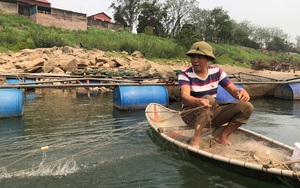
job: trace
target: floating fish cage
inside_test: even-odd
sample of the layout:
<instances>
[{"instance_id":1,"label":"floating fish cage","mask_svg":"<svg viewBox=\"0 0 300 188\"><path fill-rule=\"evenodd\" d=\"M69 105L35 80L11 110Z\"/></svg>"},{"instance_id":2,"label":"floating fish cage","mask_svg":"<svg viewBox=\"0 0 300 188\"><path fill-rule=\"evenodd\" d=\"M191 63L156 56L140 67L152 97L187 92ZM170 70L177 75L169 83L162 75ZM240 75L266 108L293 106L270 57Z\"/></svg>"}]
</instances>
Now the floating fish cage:
<instances>
[{"instance_id":1,"label":"floating fish cage","mask_svg":"<svg viewBox=\"0 0 300 188\"><path fill-rule=\"evenodd\" d=\"M24 100L25 98L24 93L22 89L0 89L0 118L16 117L21 116L23 115L24 111ZM21 83L24 81L22 79L18 78L6 78L6 83L9 84L16 84Z\"/></svg>"},{"instance_id":2,"label":"floating fish cage","mask_svg":"<svg viewBox=\"0 0 300 188\"><path fill-rule=\"evenodd\" d=\"M22 116L24 111L24 94L22 90L20 89L0 89L0 118L13 117Z\"/></svg>"},{"instance_id":3,"label":"floating fish cage","mask_svg":"<svg viewBox=\"0 0 300 188\"><path fill-rule=\"evenodd\" d=\"M142 109L146 108L148 104L153 103L158 103L164 106L168 106L169 104L169 99L168 92L165 86L159 85L151 86L153 85L148 85L146 86L119 86L114 89L113 95L113 99L114 107L115 107L122 110L135 109Z\"/></svg>"},{"instance_id":4,"label":"floating fish cage","mask_svg":"<svg viewBox=\"0 0 300 188\"><path fill-rule=\"evenodd\" d=\"M223 87L219 86L218 85L217 97L216 99L219 104L223 104L235 102L239 101L239 99L237 99L230 95ZM244 89L243 85L239 84L236 84L234 85L238 88L242 88Z\"/></svg>"},{"instance_id":5,"label":"floating fish cage","mask_svg":"<svg viewBox=\"0 0 300 188\"><path fill-rule=\"evenodd\" d=\"M12 77L10 78L6 78L6 82L7 84L11 84L26 83L32 83L36 82L36 78L22 78L24 79L16 77Z\"/></svg>"},{"instance_id":6,"label":"floating fish cage","mask_svg":"<svg viewBox=\"0 0 300 188\"><path fill-rule=\"evenodd\" d=\"M275 88L274 93L274 97L277 98L281 99L296 100L300 100L300 83L296 82L294 83L287 83L278 84Z\"/></svg>"}]
</instances>

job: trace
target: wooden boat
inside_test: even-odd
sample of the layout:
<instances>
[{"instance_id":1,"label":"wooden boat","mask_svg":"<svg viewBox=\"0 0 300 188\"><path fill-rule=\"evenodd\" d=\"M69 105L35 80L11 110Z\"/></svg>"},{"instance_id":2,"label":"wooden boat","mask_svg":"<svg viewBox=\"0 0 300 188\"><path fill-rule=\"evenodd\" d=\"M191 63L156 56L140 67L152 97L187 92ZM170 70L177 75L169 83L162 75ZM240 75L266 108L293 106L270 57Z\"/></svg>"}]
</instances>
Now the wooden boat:
<instances>
[{"instance_id":1,"label":"wooden boat","mask_svg":"<svg viewBox=\"0 0 300 188\"><path fill-rule=\"evenodd\" d=\"M194 129L189 129L184 122L183 122L179 111L172 110L159 104L151 103L146 107L145 114L150 125L162 138L179 147L187 150L198 157L204 160L243 175L270 182L282 183L290 185L294 187L300 187L300 171L292 170L291 165L300 162L300 160L289 160L293 153L294 148L284 144L249 130L242 128L240 128L233 133L229 138L231 142L231 146L225 146L214 142L212 131L207 128L204 130L201 138L200 148L193 147L188 144L194 133ZM213 133L216 134L224 128L225 124Z\"/></svg>"}]
</instances>

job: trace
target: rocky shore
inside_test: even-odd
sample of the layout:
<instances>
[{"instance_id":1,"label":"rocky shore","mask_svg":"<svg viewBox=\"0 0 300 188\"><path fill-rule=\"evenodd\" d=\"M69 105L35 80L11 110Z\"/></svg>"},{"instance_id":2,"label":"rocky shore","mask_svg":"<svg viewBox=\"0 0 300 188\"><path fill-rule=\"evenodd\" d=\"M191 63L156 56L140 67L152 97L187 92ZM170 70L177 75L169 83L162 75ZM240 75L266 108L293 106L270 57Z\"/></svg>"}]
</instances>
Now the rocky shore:
<instances>
[{"instance_id":1,"label":"rocky shore","mask_svg":"<svg viewBox=\"0 0 300 188\"><path fill-rule=\"evenodd\" d=\"M146 59L139 51L129 54L126 52L119 53L113 52L105 52L97 49L93 50L87 50L77 47L72 47L67 46L63 47L58 47L38 49L25 49L17 53L0 53L0 73L11 73L15 74L30 73L48 73L55 74L78 75L93 75L116 76L147 76L151 77L156 76L165 77L172 76L168 74L174 74L174 70L180 70L187 66L185 62L164 62L163 65Z\"/></svg>"},{"instance_id":2,"label":"rocky shore","mask_svg":"<svg viewBox=\"0 0 300 188\"><path fill-rule=\"evenodd\" d=\"M86 76L106 76L110 77L117 76L135 76L152 78L153 77L165 78L176 77L176 71L182 70L191 64L187 61L165 62L155 62L147 59L139 51L129 54L126 52L119 53L115 52L106 52L98 49L88 50L78 47L64 46L66 47L38 48L40 49L25 49L20 52L15 53L11 52L7 53L0 53L0 74L12 74L35 73ZM299 71L291 71L283 72L263 70L251 70L253 69L227 65L216 65L221 68L228 74L240 72L249 73L256 75L267 77L279 80L285 80L297 78L300 76Z\"/></svg>"},{"instance_id":3,"label":"rocky shore","mask_svg":"<svg viewBox=\"0 0 300 188\"><path fill-rule=\"evenodd\" d=\"M53 77L60 77L63 81L63 77L93 77L121 79L134 78L142 78L146 82L169 82L176 79L178 71L182 70L191 65L187 57L186 61L166 62L155 62L147 59L139 51L129 54L126 52L119 53L115 52L107 52L97 49L91 50L87 50L77 47L72 47L66 46L64 47L58 47L34 49L25 49L20 52L15 53L11 52L7 53L0 53L0 85L5 84L7 75L11 77L22 75L42 75L43 79ZM243 85L250 95L252 97L273 96L277 81L283 81L300 78L300 72L296 71L288 71L284 72L264 70L255 70L248 68L228 65L221 65L215 64L225 71L228 75L232 77L232 81L257 82L263 82L276 81L272 84L249 84ZM177 101L180 99L178 87L176 85L167 87L170 100ZM91 92L112 92L113 87L94 87L89 90ZM82 87L77 87L75 93L87 93L86 89ZM60 84L58 81L56 84Z\"/></svg>"}]
</instances>

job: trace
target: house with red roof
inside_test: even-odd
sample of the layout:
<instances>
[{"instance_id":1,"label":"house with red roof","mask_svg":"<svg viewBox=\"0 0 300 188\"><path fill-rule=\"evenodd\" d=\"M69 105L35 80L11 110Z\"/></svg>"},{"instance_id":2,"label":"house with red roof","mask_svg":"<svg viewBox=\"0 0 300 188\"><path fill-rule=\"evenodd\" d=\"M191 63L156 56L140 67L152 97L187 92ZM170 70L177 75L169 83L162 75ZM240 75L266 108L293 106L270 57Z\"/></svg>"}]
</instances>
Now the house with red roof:
<instances>
[{"instance_id":1,"label":"house with red roof","mask_svg":"<svg viewBox=\"0 0 300 188\"><path fill-rule=\"evenodd\" d=\"M90 16L88 16L88 19L95 20L104 21L102 22L107 22L111 23L111 17L110 17L106 14L103 12L101 12Z\"/></svg>"},{"instance_id":2,"label":"house with red roof","mask_svg":"<svg viewBox=\"0 0 300 188\"><path fill-rule=\"evenodd\" d=\"M16 0L18 8L18 14L27 16L31 16L37 13L37 12L41 12L51 14L51 3L50 3L46 0Z\"/></svg>"},{"instance_id":3,"label":"house with red roof","mask_svg":"<svg viewBox=\"0 0 300 188\"><path fill-rule=\"evenodd\" d=\"M51 11L51 3L50 3L46 0L0 0L0 10L3 12L10 13L14 13L22 15L29 16L36 13L38 11L52 12Z\"/></svg>"},{"instance_id":4,"label":"house with red roof","mask_svg":"<svg viewBox=\"0 0 300 188\"><path fill-rule=\"evenodd\" d=\"M35 5L45 7L49 7L49 8L51 7L51 3L46 0L17 0L18 3L22 3L30 5Z\"/></svg>"},{"instance_id":5,"label":"house with red roof","mask_svg":"<svg viewBox=\"0 0 300 188\"><path fill-rule=\"evenodd\" d=\"M112 19L106 13L102 12L87 17L87 15L82 13L74 12L51 7L51 3L47 0L0 0L0 12L12 14L17 14L25 16L31 19L34 23L41 24L45 26L53 26L66 29L77 30L87 30L87 27L97 27L102 28L119 31L124 29L124 26L116 23L112 23Z\"/></svg>"},{"instance_id":6,"label":"house with red roof","mask_svg":"<svg viewBox=\"0 0 300 188\"><path fill-rule=\"evenodd\" d=\"M102 12L95 14L87 17L88 26L91 27L96 27L104 29L114 30L116 31L120 31L124 29L124 25L119 24L115 23L112 23L112 18L107 15L106 13Z\"/></svg>"}]
</instances>

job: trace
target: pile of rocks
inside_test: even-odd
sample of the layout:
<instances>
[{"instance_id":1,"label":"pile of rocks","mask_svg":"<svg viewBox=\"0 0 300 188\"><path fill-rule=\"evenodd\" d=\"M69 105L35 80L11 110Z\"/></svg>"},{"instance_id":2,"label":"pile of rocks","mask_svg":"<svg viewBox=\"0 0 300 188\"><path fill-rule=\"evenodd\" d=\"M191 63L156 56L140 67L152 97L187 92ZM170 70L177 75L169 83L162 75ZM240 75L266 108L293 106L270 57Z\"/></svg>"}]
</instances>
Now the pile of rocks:
<instances>
[{"instance_id":1,"label":"pile of rocks","mask_svg":"<svg viewBox=\"0 0 300 188\"><path fill-rule=\"evenodd\" d=\"M114 52L106 52L97 49L91 50L86 50L82 48L66 46L64 47L41 48L35 49L25 49L20 52L14 53L0 53L0 73L12 73L16 74L21 73L51 73L73 75L73 74L82 75L90 74L93 75L116 76L158 76L165 77L174 76L174 70L181 70L186 66L186 62L177 62L175 63L169 62L163 63L166 65L161 65L152 61L147 60L138 50L129 55L127 52L118 53Z\"/></svg>"}]
</instances>

